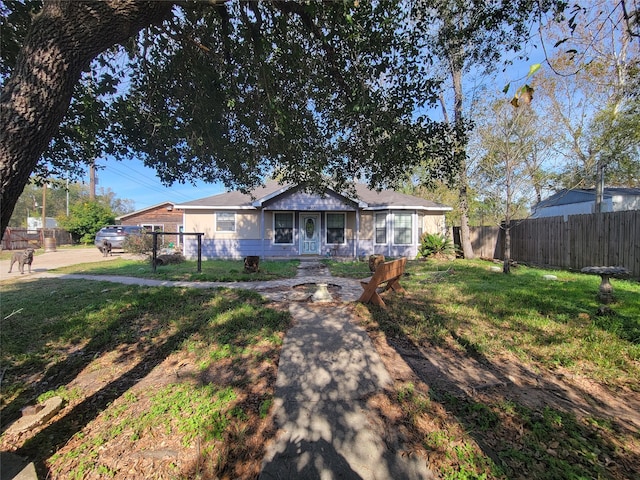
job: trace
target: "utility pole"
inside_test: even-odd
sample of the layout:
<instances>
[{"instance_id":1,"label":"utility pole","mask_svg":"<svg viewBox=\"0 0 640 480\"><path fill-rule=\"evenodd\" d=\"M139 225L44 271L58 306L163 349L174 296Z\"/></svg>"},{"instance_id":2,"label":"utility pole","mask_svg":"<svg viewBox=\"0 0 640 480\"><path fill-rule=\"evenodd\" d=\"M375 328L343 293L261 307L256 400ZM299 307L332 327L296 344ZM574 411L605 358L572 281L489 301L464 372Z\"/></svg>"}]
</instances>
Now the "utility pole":
<instances>
[{"instance_id":1,"label":"utility pole","mask_svg":"<svg viewBox=\"0 0 640 480\"><path fill-rule=\"evenodd\" d=\"M597 213L603 213L604 187L605 183L604 174L604 163L599 156L597 163L596 170L597 168L596 177L596 188L595 211Z\"/></svg>"},{"instance_id":2,"label":"utility pole","mask_svg":"<svg viewBox=\"0 0 640 480\"><path fill-rule=\"evenodd\" d=\"M95 165L95 161L91 161L93 162L90 165L90 199L91 201L95 201L96 187L96 180Z\"/></svg>"},{"instance_id":3,"label":"utility pole","mask_svg":"<svg viewBox=\"0 0 640 480\"><path fill-rule=\"evenodd\" d=\"M46 228L46 194L47 184L45 183L43 184L42 195L42 229L43 233Z\"/></svg>"}]
</instances>

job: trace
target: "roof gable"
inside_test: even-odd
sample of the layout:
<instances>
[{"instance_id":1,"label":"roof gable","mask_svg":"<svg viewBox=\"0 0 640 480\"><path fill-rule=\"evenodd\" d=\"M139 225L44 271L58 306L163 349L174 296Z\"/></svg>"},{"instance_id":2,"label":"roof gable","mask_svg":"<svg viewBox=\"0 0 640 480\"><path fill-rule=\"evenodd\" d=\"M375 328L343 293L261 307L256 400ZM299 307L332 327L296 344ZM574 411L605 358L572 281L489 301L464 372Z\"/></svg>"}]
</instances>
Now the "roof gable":
<instances>
[{"instance_id":1,"label":"roof gable","mask_svg":"<svg viewBox=\"0 0 640 480\"><path fill-rule=\"evenodd\" d=\"M170 206L172 209L177 207L174 202L167 201L158 204L147 207L116 217L116 220L121 220L126 219L130 217L142 214L149 211L155 210L161 208L165 208Z\"/></svg>"}]
</instances>

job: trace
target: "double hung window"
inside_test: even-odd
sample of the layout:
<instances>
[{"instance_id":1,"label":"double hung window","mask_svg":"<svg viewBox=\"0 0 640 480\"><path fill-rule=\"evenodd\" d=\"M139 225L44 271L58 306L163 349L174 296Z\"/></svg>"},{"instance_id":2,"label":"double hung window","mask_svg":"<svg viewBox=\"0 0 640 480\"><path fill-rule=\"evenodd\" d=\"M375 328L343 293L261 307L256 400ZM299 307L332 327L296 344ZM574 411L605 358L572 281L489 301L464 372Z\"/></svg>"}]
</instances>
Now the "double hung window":
<instances>
[{"instance_id":1,"label":"double hung window","mask_svg":"<svg viewBox=\"0 0 640 480\"><path fill-rule=\"evenodd\" d=\"M327 223L327 235L326 244L345 244L345 213L328 213L326 217Z\"/></svg>"},{"instance_id":2,"label":"double hung window","mask_svg":"<svg viewBox=\"0 0 640 480\"><path fill-rule=\"evenodd\" d=\"M395 213L394 218L394 244L399 245L408 245L412 243L412 213Z\"/></svg>"},{"instance_id":3,"label":"double hung window","mask_svg":"<svg viewBox=\"0 0 640 480\"><path fill-rule=\"evenodd\" d=\"M285 213L274 213L274 243L279 244L293 244L293 234L294 220L292 211Z\"/></svg>"},{"instance_id":4,"label":"double hung window","mask_svg":"<svg viewBox=\"0 0 640 480\"><path fill-rule=\"evenodd\" d=\"M236 222L235 213L229 212L217 212L216 215L216 232L235 232Z\"/></svg>"},{"instance_id":5,"label":"double hung window","mask_svg":"<svg viewBox=\"0 0 640 480\"><path fill-rule=\"evenodd\" d=\"M375 215L375 244L387 244L387 232L386 228L387 214L385 213L379 213Z\"/></svg>"}]
</instances>

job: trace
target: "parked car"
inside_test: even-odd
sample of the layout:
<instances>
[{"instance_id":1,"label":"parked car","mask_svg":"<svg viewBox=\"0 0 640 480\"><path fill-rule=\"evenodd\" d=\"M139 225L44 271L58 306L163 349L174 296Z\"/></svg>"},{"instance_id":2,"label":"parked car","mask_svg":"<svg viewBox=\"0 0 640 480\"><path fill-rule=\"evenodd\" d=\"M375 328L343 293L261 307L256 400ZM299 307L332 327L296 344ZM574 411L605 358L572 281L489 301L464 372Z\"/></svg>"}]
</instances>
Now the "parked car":
<instances>
[{"instance_id":1,"label":"parked car","mask_svg":"<svg viewBox=\"0 0 640 480\"><path fill-rule=\"evenodd\" d=\"M102 252L103 241L108 240L111 244L111 249L123 249L123 243L127 236L132 235L141 235L147 231L144 228L139 226L115 225L110 225L102 228L96 235L94 245Z\"/></svg>"}]
</instances>

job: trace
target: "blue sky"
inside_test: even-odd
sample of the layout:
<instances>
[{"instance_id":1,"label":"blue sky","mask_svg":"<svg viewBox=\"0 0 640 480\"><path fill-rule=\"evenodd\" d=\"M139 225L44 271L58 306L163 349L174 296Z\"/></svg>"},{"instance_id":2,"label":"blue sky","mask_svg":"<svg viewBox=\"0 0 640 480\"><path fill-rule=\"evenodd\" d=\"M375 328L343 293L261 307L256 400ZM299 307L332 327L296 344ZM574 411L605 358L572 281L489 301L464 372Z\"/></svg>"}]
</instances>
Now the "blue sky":
<instances>
[{"instance_id":1,"label":"blue sky","mask_svg":"<svg viewBox=\"0 0 640 480\"><path fill-rule=\"evenodd\" d=\"M158 178L155 170L144 166L143 162L138 160L118 161L111 159L101 159L97 161L100 168L97 172L98 180L97 188L111 189L119 199L129 199L134 201L136 210L144 208L168 201L179 203L185 202L225 192L223 184L207 184L199 181L195 186L189 183L185 184L176 183L171 187L165 187ZM85 183L89 182L88 173L85 177Z\"/></svg>"}]
</instances>

